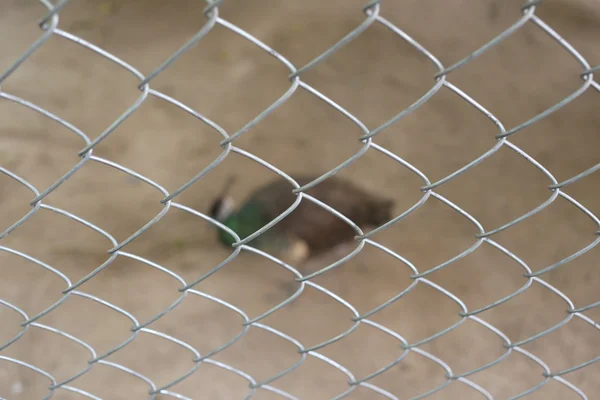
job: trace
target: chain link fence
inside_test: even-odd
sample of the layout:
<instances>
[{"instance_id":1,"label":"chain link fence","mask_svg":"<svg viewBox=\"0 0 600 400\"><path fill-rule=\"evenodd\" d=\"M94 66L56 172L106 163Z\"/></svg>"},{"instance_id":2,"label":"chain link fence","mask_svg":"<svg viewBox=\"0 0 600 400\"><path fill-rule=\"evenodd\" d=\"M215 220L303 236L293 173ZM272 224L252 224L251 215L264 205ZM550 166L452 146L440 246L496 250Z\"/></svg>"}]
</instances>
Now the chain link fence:
<instances>
[{"instance_id":1,"label":"chain link fence","mask_svg":"<svg viewBox=\"0 0 600 400\"><path fill-rule=\"evenodd\" d=\"M511 398L524 398L555 382L567 388L572 398L597 398L570 381L569 375L581 370L594 368L600 357L597 353L564 369L551 369L550 362L525 349L529 343L540 340L575 320L584 322L599 336L600 325L585 313L599 306L600 301L577 304L545 278L552 270L570 268L571 262L594 248L600 241L600 219L568 192L569 186L586 179L600 169L600 163L562 182L512 140L525 129L564 107L585 93L600 91L600 84L593 79L600 66L591 65L579 51L535 13L544 4L539 0L527 1L522 8L522 16L497 36L453 65L446 65L406 32L386 18L386 2L371 1L364 5L364 22L305 65L295 65L276 49L219 15L222 1L209 1L204 10L205 22L193 37L147 75L102 48L60 28L60 11L69 6L69 0L56 1L40 0L48 12L39 22L41 36L0 75L0 99L34 111L61 125L82 141L78 162L51 186L39 188L9 168L1 167L1 172L31 192L30 210L2 232L1 239L16 232L42 209L79 223L112 242L108 259L86 276L76 280L61 270L61 265L51 265L22 251L0 244L0 250L28 261L63 280L66 287L58 301L34 315L7 300L0 291L0 307L18 314L22 320L17 334L0 344L0 369L28 369L47 381L48 389L44 398L61 398L67 391L82 398L99 399L99 395L82 389L77 383L99 365L136 377L148 386L148 398L196 398L193 393L181 394L176 387L184 381L197 379L200 365L209 365L240 377L249 383L245 399L268 391L275 398L297 398L277 384L312 358L347 377L347 388L334 398L351 398L358 389L367 390L367 398L407 398L376 383L379 376L391 373L411 355L428 360L444 371L445 379L411 398L417 399L444 395L446 387L454 383L460 384L468 398L494 398L493 392L472 378L482 371L493 369L515 353L532 361L531 369L539 372L539 381ZM213 120L153 86L153 81L217 26L229 30L274 58L289 71L289 88L277 100L237 131L229 133ZM138 80L139 98L95 138L61 117L27 100L2 89L2 84L51 38L73 42L123 68ZM379 126L368 127L339 102L327 96L303 79L303 75L347 45L370 27L378 24L390 31L397 41L405 42L430 61L438 72L432 77L430 89L416 101ZM452 82L451 73L464 67L526 26L534 26L543 32L580 65L580 86L568 96L519 125L507 128L496 115ZM221 154L177 189L170 193L159 183L118 163L94 154L96 147L113 135L124 134L115 131L150 98L160 99L188 113L221 137ZM252 135L252 130L299 91L310 94L324 107L332 108L362 131L360 150L312 182L302 187L288 174L260 157L235 145L240 136ZM495 142L489 149L467 164L434 182L417 167L377 142L378 135L421 107L442 90L448 90L490 121L496 128ZM178 203L178 197L196 183L214 188L222 185L203 178L233 153L245 157L287 180L298 199L285 212L262 229L247 237L240 237L201 210ZM420 200L385 224L366 233L345 216L304 192L358 161L368 151L375 151L415 174L422 182ZM159 191L162 197L160 212L126 239L119 242L109 231L67 210L50 205L49 196L91 163L99 163L115 169ZM486 229L472 214L440 193L440 188L496 155L502 149L512 151L543 174L549 183L547 199L528 212L498 227ZM311 201L342 219L356 231L355 248L347 256L304 276L295 267L247 244L290 214L302 201ZM174 209L187 213L189 219L201 219L237 237L230 256L200 276L186 280L172 269L128 251L128 246ZM439 201L476 228L477 232L470 247L433 268L421 269L401 254L381 244L373 235L388 229L432 201ZM494 236L545 210L559 198L570 203L595 224L596 230L588 231L589 243L566 258L540 269L533 269L515 252L496 241ZM254 253L292 273L299 286L292 296L255 317L233 304L199 289L199 285L226 270L228 265L244 252ZM119 258L129 258L164 274L164 279L175 279L180 284L175 302L147 320L138 320L133 313L108 301L85 292L81 286L94 279ZM489 246L520 265L523 277L521 286L509 294L479 308L469 308L460 296L429 279L430 274L447 269L482 246ZM392 257L410 276L412 283L375 308L363 312L335 292L316 282L317 278L341 268L369 246ZM153 329L153 324L178 308L185 298L196 296L215 303L225 313L237 314L242 320L239 331L224 343L206 353L177 337L177 328L169 333ZM399 332L372 318L423 285L427 286L457 304L461 311L456 322L432 335L410 342ZM90 344L66 331L41 322L43 317L60 308L71 297L85 298L127 318L133 326L126 340L107 351L99 352ZM295 337L265 323L265 319L275 313L284 313L310 289L318 291L347 309L352 316L350 328L319 343L308 346ZM564 306L561 321L548 328L517 341L479 315L531 290L535 284L561 300ZM217 359L219 354L242 340L254 328L289 342L297 350L298 358L293 364L264 379L259 379L235 365ZM132 344L139 335L151 335L180 347L189 353L194 363L188 371L170 382L159 382L110 358ZM8 353L30 330L44 330L72 342L89 352L87 366L72 376L58 378L51 372ZM426 345L447 335L466 323L476 324L501 339L495 345L500 354L493 361L464 372L453 371L450 360L445 360L426 350ZM327 348L345 339L363 325L393 338L402 351L393 361L366 375L359 375L327 355ZM0 393L3 398L11 398L15 393ZM15 382L5 382L1 387L11 387Z\"/></svg>"}]
</instances>

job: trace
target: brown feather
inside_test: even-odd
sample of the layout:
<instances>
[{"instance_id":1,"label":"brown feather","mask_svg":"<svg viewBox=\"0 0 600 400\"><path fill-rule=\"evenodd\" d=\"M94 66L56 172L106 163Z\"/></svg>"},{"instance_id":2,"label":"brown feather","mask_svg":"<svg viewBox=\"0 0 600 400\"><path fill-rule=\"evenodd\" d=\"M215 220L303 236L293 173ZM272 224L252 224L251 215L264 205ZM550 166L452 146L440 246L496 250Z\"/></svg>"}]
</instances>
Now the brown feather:
<instances>
[{"instance_id":1,"label":"brown feather","mask_svg":"<svg viewBox=\"0 0 600 400\"><path fill-rule=\"evenodd\" d=\"M294 211L274 227L278 231L305 241L308 245L312 254L321 253L347 241L353 240L356 233L352 227L332 213L309 200L305 198ZM379 226L390 220L393 202L370 194L348 181L334 175L305 192L335 209L362 228L369 226ZM258 190L249 199L263 204L264 217L267 221L271 221L292 205L296 198L292 191L293 187L286 180L280 179ZM304 176L296 179L299 185L303 186L317 178Z\"/></svg>"}]
</instances>

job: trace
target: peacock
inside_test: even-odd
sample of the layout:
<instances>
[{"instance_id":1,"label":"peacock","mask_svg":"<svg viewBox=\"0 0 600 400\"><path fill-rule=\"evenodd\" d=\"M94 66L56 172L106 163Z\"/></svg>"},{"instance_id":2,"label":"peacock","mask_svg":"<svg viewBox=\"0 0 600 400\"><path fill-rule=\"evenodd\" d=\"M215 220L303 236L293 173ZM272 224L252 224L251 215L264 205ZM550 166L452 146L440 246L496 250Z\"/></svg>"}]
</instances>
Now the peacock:
<instances>
[{"instance_id":1,"label":"peacock","mask_svg":"<svg viewBox=\"0 0 600 400\"><path fill-rule=\"evenodd\" d=\"M310 258L322 255L341 245L352 241L357 232L348 224L327 210L307 199L303 199L294 211L264 233L247 244L255 247L294 265L301 265ZM236 211L234 201L227 193L234 179L230 179L220 196L214 200L210 209L211 217L229 227L243 239L263 227L290 207L296 199L292 184L281 178L269 183L253 192ZM306 193L332 207L362 228L379 226L391 220L394 201L371 194L349 181L334 175L309 189ZM218 238L223 245L230 247L235 241L234 237L220 228ZM295 179L301 187L315 180L317 176L301 176Z\"/></svg>"}]
</instances>

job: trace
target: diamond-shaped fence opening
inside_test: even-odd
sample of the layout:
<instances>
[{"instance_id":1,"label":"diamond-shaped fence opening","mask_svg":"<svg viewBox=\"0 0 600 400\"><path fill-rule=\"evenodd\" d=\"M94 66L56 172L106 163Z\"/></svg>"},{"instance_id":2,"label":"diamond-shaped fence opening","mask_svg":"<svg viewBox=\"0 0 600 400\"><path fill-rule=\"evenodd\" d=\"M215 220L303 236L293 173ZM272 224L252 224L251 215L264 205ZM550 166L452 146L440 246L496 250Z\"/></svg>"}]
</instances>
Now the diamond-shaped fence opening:
<instances>
[{"instance_id":1,"label":"diamond-shaped fence opening","mask_svg":"<svg viewBox=\"0 0 600 400\"><path fill-rule=\"evenodd\" d=\"M208 0L203 6L198 2L30 0L3 4L0 19L0 171L3 181L0 256L0 398L179 399L296 398L448 398L598 398L600 366L600 275L598 271L600 142L598 138L600 8L593 1L488 1L476 3L416 2L288 2ZM253 242L290 216L304 202L312 203L355 232L355 241L338 253L301 265L281 259ZM287 181L295 200L263 228L243 236L209 216L208 207L232 175L240 178L232 192L241 196L270 177ZM393 219L367 230L309 191L337 174L409 206L394 210ZM549 70L560 63L563 76L514 72L536 44L532 28L555 44L544 63ZM425 59L435 71L426 86L413 69ZM581 122L574 129L595 133L585 138L560 121L567 114ZM225 229L234 239L230 250L217 243L216 231ZM462 107L444 107L431 100L442 93ZM301 92L307 107L281 107ZM547 168L553 152L563 152L561 167ZM65 170L66 147L79 160ZM361 46L380 45L361 50L354 39L375 34ZM533 188L542 180L548 192L543 199ZM268 66L255 58L261 52L273 58ZM299 183L297 174L313 173L312 181ZM339 71L347 64L358 76L347 83L348 70ZM270 74L274 60L287 74ZM58 139L72 134L79 148ZM111 80L110 68L128 73ZM541 214L550 223L529 225ZM474 148L486 150L463 163ZM266 104L258 114L246 117L259 104ZM358 115L370 121L388 119L370 127ZM76 235L73 224L91 233ZM155 54L171 54L158 64ZM326 139L336 128L336 144ZM530 128L544 125L543 136ZM530 133L540 140L519 140ZM502 59L510 64L503 76ZM102 255L93 249L107 245Z\"/></svg>"}]
</instances>

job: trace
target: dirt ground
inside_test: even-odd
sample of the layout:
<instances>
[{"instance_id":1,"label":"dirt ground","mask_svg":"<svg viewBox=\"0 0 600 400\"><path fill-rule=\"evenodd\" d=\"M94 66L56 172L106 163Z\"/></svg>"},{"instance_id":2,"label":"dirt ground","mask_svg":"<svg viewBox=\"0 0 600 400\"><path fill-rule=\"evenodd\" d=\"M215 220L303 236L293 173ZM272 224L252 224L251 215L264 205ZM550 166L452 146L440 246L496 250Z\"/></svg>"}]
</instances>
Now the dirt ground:
<instances>
[{"instance_id":1,"label":"dirt ground","mask_svg":"<svg viewBox=\"0 0 600 400\"><path fill-rule=\"evenodd\" d=\"M151 87L180 101L219 124L229 134L237 131L289 89L288 72L275 58L218 24L204 39L151 82ZM448 76L448 80L484 106L509 130L560 101L582 85L580 63L546 33L530 23L502 43ZM54 35L1 85L2 92L23 98L63 118L94 139L139 98L138 79L126 70L76 44ZM372 130L407 107L433 86L436 67L411 45L376 23L356 39L301 78L345 108ZM21 251L56 268L75 283L108 260L109 240L91 229L45 208L0 241L0 298L34 316L60 299L67 284L55 274L5 249ZM59 27L115 55L147 75L205 24L200 1L118 0L74 0L61 11ZM173 192L213 161L221 152L218 133L181 109L150 95L140 108L99 145L93 154L134 170ZM286 103L234 143L292 175L303 173L323 174L360 150L360 129L339 113L300 88ZM462 167L493 147L498 129L489 119L444 87L430 101L374 138L376 142L414 165L435 182ZM265 42L299 68L364 21L363 0L328 1L226 0L218 15ZM382 15L417 40L446 66L451 66L518 20L522 1L421 1L382 2ZM484 162L435 190L473 215L488 232L535 208L550 197L550 178L506 146ZM99 162L90 162L43 201L99 226L122 242L160 212L160 191ZM0 103L0 165L43 191L76 164L84 141L59 124L5 98ZM509 138L561 182L600 162L600 94L592 88L563 108ZM204 220L172 206L161 220L122 250L166 267L190 283L224 260L231 252L217 244L215 230ZM21 338L0 352L0 399L38 399L47 394L49 379L5 359L10 356L36 366L62 381L85 369L93 356L81 345L42 328L30 327ZM425 271L450 259L476 243L477 228L470 221L432 196L420 209L374 238ZM599 226L560 196L547 209L492 237L537 272L592 243ZM126 310L142 324L178 300L180 283L165 273L121 254L105 269L77 289ZM469 310L479 309L521 289L527 282L520 264L486 242L464 258L426 277L461 299ZM412 284L409 267L371 246L347 263L313 280L352 304L361 315L387 301ZM294 278L283 267L244 251L238 258L194 288L241 308L251 319L287 299L279 283ZM205 355L242 333L241 316L206 297L188 294L174 310L146 327L180 339ZM353 326L351 310L315 289L308 286L294 302L260 321L311 347L345 332ZM459 305L439 291L420 282L409 294L371 317L414 344L461 321ZM37 322L80 338L102 355L130 337L132 322L120 313L84 297L73 295ZM535 281L523 294L477 315L518 343L563 322L571 304ZM254 325L233 345L209 358L241 370L261 382L293 366L300 358L294 344ZM105 359L139 372L161 387L194 367L192 352L156 335L140 331L132 342ZM451 332L418 347L445 361L456 376L485 365L506 353L501 337L469 318ZM405 167L370 148L361 159L339 173L366 189L396 199L398 215L421 199L423 182ZM600 2L547 0L535 13L573 46L592 66L600 64ZM343 366L360 380L402 356L399 340L365 323L350 335L317 351ZM556 373L600 356L600 328L575 317L555 331L522 346ZM238 199L275 176L271 171L235 153L176 198L177 203L205 212L229 175L240 177L232 192ZM37 1L3 0L0 9L0 71L4 71L40 34L37 23L46 11ZM515 350L498 364L467 377L499 400L509 398L545 382L543 367ZM446 380L442 366L412 351L403 360L369 382L404 400L437 388ZM330 399L348 390L348 375L310 355L299 368L270 384L300 399ZM598 302L600 282L598 247L542 277L579 307ZM194 399L240 399L250 394L246 378L204 361L195 372L169 390ZM70 385L105 399L148 399L149 385L142 379L107 365L98 364ZM32 192L2 174L0 225L3 230L29 211ZM564 190L592 212L600 216L600 173L595 173ZM592 399L600 399L600 362L562 376ZM527 399L584 399L558 381L550 380ZM0 344L18 335L23 317L6 307L0 307ZM428 398L441 399L480 399L486 397L458 380ZM368 387L357 387L346 399L385 399ZM82 395L59 388L53 399L84 399ZM312 262L307 271L318 270L340 255ZM285 398L260 388L253 399ZM590 320L600 321L600 307L584 312Z\"/></svg>"}]
</instances>

